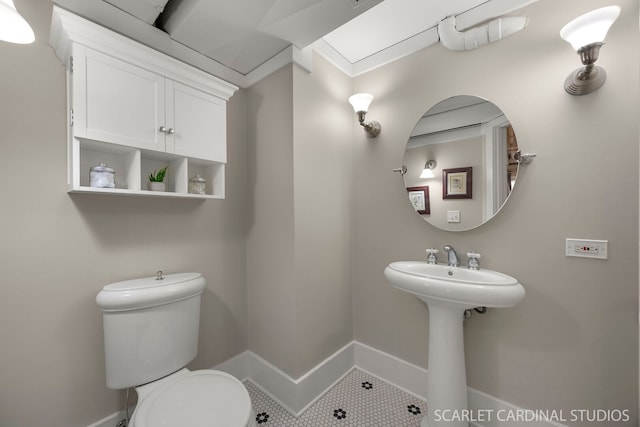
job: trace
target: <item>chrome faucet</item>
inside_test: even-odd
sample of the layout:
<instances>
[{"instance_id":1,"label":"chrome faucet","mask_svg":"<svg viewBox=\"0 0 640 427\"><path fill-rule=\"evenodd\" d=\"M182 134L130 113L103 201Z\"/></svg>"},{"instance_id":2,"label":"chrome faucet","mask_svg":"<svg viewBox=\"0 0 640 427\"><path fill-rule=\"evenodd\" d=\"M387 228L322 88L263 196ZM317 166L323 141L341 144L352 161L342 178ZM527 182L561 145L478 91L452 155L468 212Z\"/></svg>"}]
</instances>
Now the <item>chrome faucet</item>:
<instances>
[{"instance_id":1,"label":"chrome faucet","mask_svg":"<svg viewBox=\"0 0 640 427\"><path fill-rule=\"evenodd\" d=\"M444 251L448 253L448 266L455 267L459 266L459 262L457 254L454 248L450 245L445 245L443 249L444 249Z\"/></svg>"}]
</instances>

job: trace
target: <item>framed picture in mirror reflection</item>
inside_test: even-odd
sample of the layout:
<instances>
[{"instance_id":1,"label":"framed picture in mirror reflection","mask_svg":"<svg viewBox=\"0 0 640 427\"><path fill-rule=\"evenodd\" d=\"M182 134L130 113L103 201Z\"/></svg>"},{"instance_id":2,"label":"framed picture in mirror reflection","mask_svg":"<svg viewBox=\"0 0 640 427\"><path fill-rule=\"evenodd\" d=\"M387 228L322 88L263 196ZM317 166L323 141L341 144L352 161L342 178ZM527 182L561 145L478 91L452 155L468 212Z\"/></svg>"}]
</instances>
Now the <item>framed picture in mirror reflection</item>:
<instances>
[{"instance_id":1,"label":"framed picture in mirror reflection","mask_svg":"<svg viewBox=\"0 0 640 427\"><path fill-rule=\"evenodd\" d=\"M463 167L461 168L457 168L443 169L443 199L472 199L472 167Z\"/></svg>"},{"instance_id":2,"label":"framed picture in mirror reflection","mask_svg":"<svg viewBox=\"0 0 640 427\"><path fill-rule=\"evenodd\" d=\"M409 198L411 203L419 214L430 214L429 187L427 186L420 186L418 187L408 187L407 190Z\"/></svg>"}]
</instances>

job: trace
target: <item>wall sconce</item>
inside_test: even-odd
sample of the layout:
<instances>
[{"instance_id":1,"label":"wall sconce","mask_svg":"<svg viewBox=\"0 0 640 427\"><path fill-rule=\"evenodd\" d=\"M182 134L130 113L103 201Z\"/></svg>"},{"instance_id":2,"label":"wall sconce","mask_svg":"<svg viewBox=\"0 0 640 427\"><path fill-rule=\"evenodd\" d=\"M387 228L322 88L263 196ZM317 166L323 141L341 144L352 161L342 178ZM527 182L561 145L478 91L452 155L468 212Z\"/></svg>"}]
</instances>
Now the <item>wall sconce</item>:
<instances>
[{"instance_id":1,"label":"wall sconce","mask_svg":"<svg viewBox=\"0 0 640 427\"><path fill-rule=\"evenodd\" d=\"M360 93L352 95L348 100L357 114L360 125L363 126L367 137L374 138L378 136L381 130L381 126L379 122L375 121L365 122L365 116L368 110L369 105L373 99L373 95L366 93Z\"/></svg>"},{"instance_id":2,"label":"wall sconce","mask_svg":"<svg viewBox=\"0 0 640 427\"><path fill-rule=\"evenodd\" d=\"M29 44L35 41L34 33L31 27L28 23L18 12L12 0L0 0L0 40L20 44Z\"/></svg>"},{"instance_id":3,"label":"wall sconce","mask_svg":"<svg viewBox=\"0 0 640 427\"><path fill-rule=\"evenodd\" d=\"M620 6L608 6L591 11L571 21L561 29L560 36L566 41L570 43L580 56L582 62L585 67L577 69L569 75L565 81L565 90L571 95L585 95L598 89L604 82L606 78L606 73L604 69L594 65L598 58L600 48L603 44L608 31L620 14Z\"/></svg>"},{"instance_id":4,"label":"wall sconce","mask_svg":"<svg viewBox=\"0 0 640 427\"><path fill-rule=\"evenodd\" d=\"M432 171L435 169L436 165L436 161L434 160L429 160L425 165L425 166L419 178L424 179L434 178L435 176L434 172Z\"/></svg>"}]
</instances>

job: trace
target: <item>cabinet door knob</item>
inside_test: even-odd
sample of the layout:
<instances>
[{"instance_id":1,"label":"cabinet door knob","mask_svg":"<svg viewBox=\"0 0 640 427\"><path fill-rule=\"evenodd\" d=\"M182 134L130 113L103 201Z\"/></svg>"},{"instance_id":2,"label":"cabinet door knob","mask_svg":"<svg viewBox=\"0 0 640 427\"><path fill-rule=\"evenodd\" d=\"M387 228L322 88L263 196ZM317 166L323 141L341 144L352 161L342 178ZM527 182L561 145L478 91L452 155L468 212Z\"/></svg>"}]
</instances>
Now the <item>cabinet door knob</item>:
<instances>
[{"instance_id":1,"label":"cabinet door knob","mask_svg":"<svg viewBox=\"0 0 640 427\"><path fill-rule=\"evenodd\" d=\"M175 131L173 128L169 128L168 130L167 128L167 134L172 135L176 132Z\"/></svg>"},{"instance_id":2,"label":"cabinet door knob","mask_svg":"<svg viewBox=\"0 0 640 427\"><path fill-rule=\"evenodd\" d=\"M165 126L160 126L159 128L159 132L166 133L167 130Z\"/></svg>"}]
</instances>

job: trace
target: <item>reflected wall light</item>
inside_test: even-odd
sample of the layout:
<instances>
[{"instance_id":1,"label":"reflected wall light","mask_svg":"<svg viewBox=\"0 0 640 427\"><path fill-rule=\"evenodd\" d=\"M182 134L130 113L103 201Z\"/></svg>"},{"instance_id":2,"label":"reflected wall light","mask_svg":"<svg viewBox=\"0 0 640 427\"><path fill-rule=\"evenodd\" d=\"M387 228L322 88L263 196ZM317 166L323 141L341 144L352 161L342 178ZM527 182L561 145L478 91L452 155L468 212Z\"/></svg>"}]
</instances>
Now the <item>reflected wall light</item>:
<instances>
[{"instance_id":1,"label":"reflected wall light","mask_svg":"<svg viewBox=\"0 0 640 427\"><path fill-rule=\"evenodd\" d=\"M353 95L348 99L358 116L359 123L364 129L367 137L374 138L378 136L381 130L381 126L379 122L375 121L365 122L365 116L368 110L369 105L373 99L373 95L366 93L359 93Z\"/></svg>"},{"instance_id":2,"label":"reflected wall light","mask_svg":"<svg viewBox=\"0 0 640 427\"><path fill-rule=\"evenodd\" d=\"M620 6L608 6L591 11L571 21L561 29L560 36L566 41L570 43L580 56L582 62L585 67L577 69L569 75L565 81L565 90L572 95L585 95L598 89L604 82L606 78L606 73L604 69L594 65L598 58L600 48L603 44L608 31L620 14Z\"/></svg>"},{"instance_id":3,"label":"reflected wall light","mask_svg":"<svg viewBox=\"0 0 640 427\"><path fill-rule=\"evenodd\" d=\"M0 0L0 40L20 44L29 44L35 41L34 33L31 27L28 23L18 12L12 0Z\"/></svg>"},{"instance_id":4,"label":"reflected wall light","mask_svg":"<svg viewBox=\"0 0 640 427\"><path fill-rule=\"evenodd\" d=\"M435 169L436 165L436 161L434 160L429 160L425 165L425 166L419 178L424 179L434 178L435 176L434 172L432 171Z\"/></svg>"}]
</instances>

